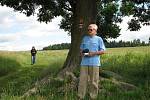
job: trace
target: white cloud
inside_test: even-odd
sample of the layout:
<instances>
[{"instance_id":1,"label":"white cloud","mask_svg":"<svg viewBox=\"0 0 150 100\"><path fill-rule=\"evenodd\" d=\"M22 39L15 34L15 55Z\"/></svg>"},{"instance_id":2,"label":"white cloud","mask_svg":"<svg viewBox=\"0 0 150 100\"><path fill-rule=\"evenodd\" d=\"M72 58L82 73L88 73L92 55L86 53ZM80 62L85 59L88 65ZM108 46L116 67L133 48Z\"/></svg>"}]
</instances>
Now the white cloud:
<instances>
[{"instance_id":1,"label":"white cloud","mask_svg":"<svg viewBox=\"0 0 150 100\"><path fill-rule=\"evenodd\" d=\"M16 40L20 37L13 34L0 34L0 43L11 42Z\"/></svg>"},{"instance_id":2,"label":"white cloud","mask_svg":"<svg viewBox=\"0 0 150 100\"><path fill-rule=\"evenodd\" d=\"M142 28L138 31L132 31L128 30L128 24L127 23L131 20L132 16L128 17L127 16L123 18L123 21L120 25L121 30L120 34L122 34L115 40L119 41L120 40L127 41L131 41L135 39L140 39L140 40L148 42L149 36L150 38L150 26L142 26ZM113 38L112 40L114 40Z\"/></svg>"},{"instance_id":3,"label":"white cloud","mask_svg":"<svg viewBox=\"0 0 150 100\"><path fill-rule=\"evenodd\" d=\"M4 26L3 27L5 26L6 28L11 26L13 22L12 16L13 17L14 16L13 11L12 9L4 6L5 7L0 6L0 27Z\"/></svg>"},{"instance_id":4,"label":"white cloud","mask_svg":"<svg viewBox=\"0 0 150 100\"><path fill-rule=\"evenodd\" d=\"M50 45L48 44L53 44L65 42L70 42L70 38L67 34L67 33L62 30L60 30L58 24L60 23L61 17L55 18L52 22L47 24L38 22L36 16L27 17L23 14L16 12L15 13L12 9L5 7L1 7L0 5L0 18L1 16L0 23L0 50L30 50L32 46L34 46L38 49L42 49L44 47Z\"/></svg>"}]
</instances>

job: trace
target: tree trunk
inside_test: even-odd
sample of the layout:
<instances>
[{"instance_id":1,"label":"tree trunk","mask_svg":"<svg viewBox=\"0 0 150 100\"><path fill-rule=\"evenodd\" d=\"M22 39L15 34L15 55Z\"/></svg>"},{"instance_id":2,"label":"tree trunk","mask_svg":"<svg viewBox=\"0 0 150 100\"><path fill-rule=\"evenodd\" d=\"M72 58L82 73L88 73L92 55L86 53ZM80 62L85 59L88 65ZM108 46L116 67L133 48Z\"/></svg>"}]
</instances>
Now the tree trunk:
<instances>
[{"instance_id":1,"label":"tree trunk","mask_svg":"<svg viewBox=\"0 0 150 100\"><path fill-rule=\"evenodd\" d=\"M74 23L72 24L71 33L71 47L70 47L68 55L61 71L58 73L58 77L62 77L63 78L65 76L66 72L71 72L80 65L80 60L81 62L80 55L80 46L82 39L83 35L87 33L87 28L90 23L96 23L96 15L97 11L96 4L96 0L77 0L77 2L74 13L73 18ZM83 27L81 28L79 28L79 24L82 23L83 23Z\"/></svg>"}]
</instances>

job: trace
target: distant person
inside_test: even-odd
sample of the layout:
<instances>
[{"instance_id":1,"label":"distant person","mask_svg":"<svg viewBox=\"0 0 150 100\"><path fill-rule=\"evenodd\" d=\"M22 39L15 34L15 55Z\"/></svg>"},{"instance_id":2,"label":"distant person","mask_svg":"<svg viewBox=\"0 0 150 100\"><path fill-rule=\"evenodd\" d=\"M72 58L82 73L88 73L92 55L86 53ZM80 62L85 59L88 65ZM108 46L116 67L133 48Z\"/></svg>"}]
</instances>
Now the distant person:
<instances>
[{"instance_id":1,"label":"distant person","mask_svg":"<svg viewBox=\"0 0 150 100\"><path fill-rule=\"evenodd\" d=\"M97 26L96 24L90 24L88 28L88 33L85 37L84 35L80 48L81 50L80 52L82 57L80 73L80 77L78 89L78 95L79 99L84 99L87 89L87 85L89 85L88 87L88 91L91 99L96 99L98 94L99 87L99 67L101 66L100 59L100 55L104 54L105 46L101 37L96 36L98 27Z\"/></svg>"},{"instance_id":2,"label":"distant person","mask_svg":"<svg viewBox=\"0 0 150 100\"><path fill-rule=\"evenodd\" d=\"M34 46L33 45L31 52L31 63L32 65L35 64L36 58L36 54L37 52Z\"/></svg>"}]
</instances>

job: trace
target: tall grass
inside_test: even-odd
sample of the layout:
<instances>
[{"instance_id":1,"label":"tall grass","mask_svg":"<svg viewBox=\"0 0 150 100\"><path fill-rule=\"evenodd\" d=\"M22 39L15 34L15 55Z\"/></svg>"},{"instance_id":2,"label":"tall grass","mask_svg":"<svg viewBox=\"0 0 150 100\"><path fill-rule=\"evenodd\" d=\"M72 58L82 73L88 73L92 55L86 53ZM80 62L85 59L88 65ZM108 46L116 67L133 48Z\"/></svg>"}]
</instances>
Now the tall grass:
<instances>
[{"instance_id":1,"label":"tall grass","mask_svg":"<svg viewBox=\"0 0 150 100\"><path fill-rule=\"evenodd\" d=\"M122 55L114 55L116 54L112 55L106 55L102 57L103 69L110 70L117 73L121 75L125 78L126 81L136 84L136 85L143 84L148 80L150 80L150 51L144 52L141 51L140 53L134 52L129 51L128 53L128 51L126 52Z\"/></svg>"},{"instance_id":2,"label":"tall grass","mask_svg":"<svg viewBox=\"0 0 150 100\"><path fill-rule=\"evenodd\" d=\"M20 97L29 89L33 87L33 83L34 83L42 78L47 75L52 75L50 76L55 77L56 73L60 70L65 60L67 53L67 51L61 51L57 50L59 51L39 51L37 55L37 61L35 65L31 65L30 62L31 64L30 52L0 52L0 99L5 100L21 100ZM98 96L98 100L147 100L150 96L150 47L138 47L134 48L119 48L109 49L107 50L105 55L101 56L102 65L102 69L112 71L122 76L124 81L135 85L139 88L136 90L130 91L126 91L120 88L116 85L107 80L103 81L100 82L100 87L101 85L102 89ZM50 83L40 87L38 93L29 97L26 98L26 100L77 100L77 95L76 97L77 91L75 90L70 89L65 85L66 81L64 81L52 80ZM87 95L86 94L85 100L89 100L89 96ZM60 88L63 87L62 89Z\"/></svg>"},{"instance_id":3,"label":"tall grass","mask_svg":"<svg viewBox=\"0 0 150 100\"><path fill-rule=\"evenodd\" d=\"M20 97L24 93L29 89L31 88L34 83L42 78L48 74L51 75L55 75L62 66L63 63L65 59L66 53L66 51L50 51L46 52L44 51L40 51L42 52L38 52L36 64L35 65L31 65L30 52L0 52L0 61L1 63L0 68L0 72L3 72L3 76L0 76L0 95L1 97L10 98L8 97L16 98L16 96L20 95ZM13 60L12 61L12 62L9 61ZM3 71L6 70L5 72Z\"/></svg>"},{"instance_id":4,"label":"tall grass","mask_svg":"<svg viewBox=\"0 0 150 100\"><path fill-rule=\"evenodd\" d=\"M0 77L8 74L18 70L19 66L22 66L18 63L20 62L15 61L17 60L12 58L13 57L8 57L1 55L0 58Z\"/></svg>"}]
</instances>

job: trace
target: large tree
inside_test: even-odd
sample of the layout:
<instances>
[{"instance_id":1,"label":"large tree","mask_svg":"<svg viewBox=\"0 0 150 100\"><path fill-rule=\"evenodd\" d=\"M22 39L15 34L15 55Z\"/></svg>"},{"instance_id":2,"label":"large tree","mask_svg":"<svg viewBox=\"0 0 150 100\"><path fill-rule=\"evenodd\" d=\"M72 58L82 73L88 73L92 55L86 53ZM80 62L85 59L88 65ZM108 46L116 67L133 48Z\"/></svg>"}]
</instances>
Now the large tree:
<instances>
[{"instance_id":1,"label":"large tree","mask_svg":"<svg viewBox=\"0 0 150 100\"><path fill-rule=\"evenodd\" d=\"M87 31L87 26L91 23L95 23L99 26L98 35L100 36L106 41L107 38L115 38L119 36L119 32L120 32L119 26L117 26L117 23L122 21L122 17L126 16L133 15L133 19L128 23L129 27L128 27L131 31L135 31L140 29L142 24L145 25L149 25L150 19L150 4L149 0L96 0L0 0L0 4L3 6L5 5L9 7L14 8L15 11L18 11L25 14L26 16L37 15L38 21L43 22L47 22L45 23L51 22L52 19L58 16L62 16L62 20L60 25L60 29L61 28L68 32L71 36L71 46L66 60L62 69L59 74L61 76L65 75L66 71L72 71L78 66L80 62L79 51L80 44L83 36ZM83 24L83 25L81 29L80 25Z\"/></svg>"}]
</instances>

